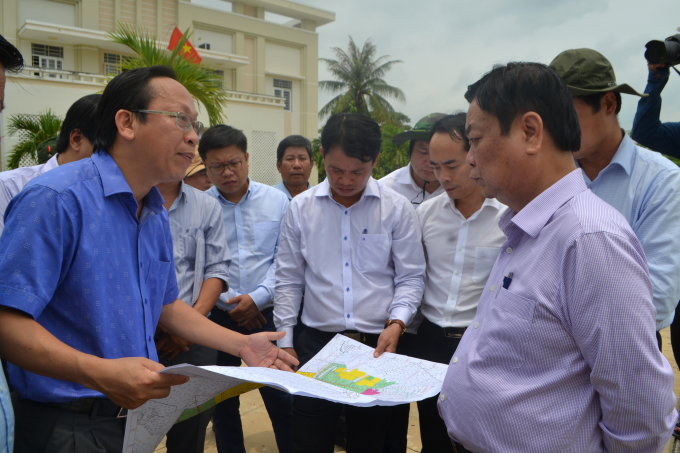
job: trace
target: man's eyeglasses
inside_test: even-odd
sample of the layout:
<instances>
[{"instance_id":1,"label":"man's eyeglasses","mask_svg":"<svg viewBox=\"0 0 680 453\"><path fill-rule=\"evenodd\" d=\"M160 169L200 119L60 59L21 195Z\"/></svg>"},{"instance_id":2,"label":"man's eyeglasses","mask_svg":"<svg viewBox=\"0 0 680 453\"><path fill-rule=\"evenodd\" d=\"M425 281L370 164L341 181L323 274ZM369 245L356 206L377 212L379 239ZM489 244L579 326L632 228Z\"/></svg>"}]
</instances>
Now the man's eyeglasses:
<instances>
[{"instance_id":1,"label":"man's eyeglasses","mask_svg":"<svg viewBox=\"0 0 680 453\"><path fill-rule=\"evenodd\" d=\"M235 172L241 170L243 161L237 161L232 163L224 164L218 164L209 166L210 171L212 175L221 175L226 167L230 171Z\"/></svg>"},{"instance_id":2,"label":"man's eyeglasses","mask_svg":"<svg viewBox=\"0 0 680 453\"><path fill-rule=\"evenodd\" d=\"M204 127L202 123L198 121L193 121L187 113L183 112L173 112L149 110L141 110L135 109L130 112L160 114L164 115L173 116L176 118L175 123L177 127L185 133L189 132L192 127L198 136L199 140L201 138L204 131Z\"/></svg>"},{"instance_id":3,"label":"man's eyeglasses","mask_svg":"<svg viewBox=\"0 0 680 453\"><path fill-rule=\"evenodd\" d=\"M418 192L418 194L411 200L411 204L416 205L418 205L424 202L425 200L426 189L425 188L428 182L429 181L425 181L423 185L422 190Z\"/></svg>"}]
</instances>

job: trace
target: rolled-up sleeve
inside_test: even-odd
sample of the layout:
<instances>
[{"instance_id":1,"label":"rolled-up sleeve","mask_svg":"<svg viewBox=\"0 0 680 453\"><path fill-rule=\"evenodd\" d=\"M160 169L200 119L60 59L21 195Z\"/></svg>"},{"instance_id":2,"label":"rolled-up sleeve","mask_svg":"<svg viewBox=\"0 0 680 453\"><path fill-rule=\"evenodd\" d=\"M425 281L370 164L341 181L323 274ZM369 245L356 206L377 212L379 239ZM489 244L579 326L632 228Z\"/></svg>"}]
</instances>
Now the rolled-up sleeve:
<instances>
[{"instance_id":1,"label":"rolled-up sleeve","mask_svg":"<svg viewBox=\"0 0 680 453\"><path fill-rule=\"evenodd\" d=\"M0 305L18 309L37 319L50 301L57 287L64 279L75 254L78 240L78 229L73 226L80 223L80 215L65 196L43 186L34 186L24 190L9 203L5 218L5 228L0 240Z\"/></svg>"},{"instance_id":2,"label":"rolled-up sleeve","mask_svg":"<svg viewBox=\"0 0 680 453\"><path fill-rule=\"evenodd\" d=\"M648 453L661 451L672 433L677 417L675 407L676 399L673 393L674 376L671 367L658 349L655 337L655 311L652 302L652 288L646 271L644 253L626 238L610 233L583 234L565 256L564 305L568 311L568 319L574 339L591 370L590 380L598 395L602 414L599 423L605 444L605 451ZM612 263L617 270L612 273Z\"/></svg>"},{"instance_id":3,"label":"rolled-up sleeve","mask_svg":"<svg viewBox=\"0 0 680 453\"><path fill-rule=\"evenodd\" d=\"M389 308L390 318L402 320L405 324L409 323L420 305L424 289L426 266L422 242L422 234L420 224L415 210L410 203L402 203L402 215L395 215L395 223L392 234L392 259L394 263L395 275L394 279L395 289L393 300Z\"/></svg>"},{"instance_id":4,"label":"rolled-up sleeve","mask_svg":"<svg viewBox=\"0 0 680 453\"><path fill-rule=\"evenodd\" d=\"M275 295L274 300L274 320L277 330L286 332L286 336L282 339L277 341L278 347L293 347L293 329L296 324L304 289L306 263L301 250L301 238L298 204L292 203L282 221L277 258Z\"/></svg>"}]
</instances>

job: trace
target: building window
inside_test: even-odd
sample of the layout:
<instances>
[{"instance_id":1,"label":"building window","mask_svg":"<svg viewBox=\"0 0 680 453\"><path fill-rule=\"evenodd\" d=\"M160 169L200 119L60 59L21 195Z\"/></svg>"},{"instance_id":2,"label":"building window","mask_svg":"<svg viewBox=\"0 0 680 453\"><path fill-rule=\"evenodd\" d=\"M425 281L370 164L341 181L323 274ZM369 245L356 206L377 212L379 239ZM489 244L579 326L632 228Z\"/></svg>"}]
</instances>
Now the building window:
<instances>
[{"instance_id":1,"label":"building window","mask_svg":"<svg viewBox=\"0 0 680 453\"><path fill-rule=\"evenodd\" d=\"M213 75L215 81L219 87L219 88L223 88L224 80L224 71L222 70L213 69L209 68L204 68L206 72Z\"/></svg>"},{"instance_id":2,"label":"building window","mask_svg":"<svg viewBox=\"0 0 680 453\"><path fill-rule=\"evenodd\" d=\"M283 97L285 102L284 111L292 111L292 82L287 80L277 79L273 79L274 91L274 96Z\"/></svg>"},{"instance_id":3,"label":"building window","mask_svg":"<svg viewBox=\"0 0 680 453\"><path fill-rule=\"evenodd\" d=\"M112 75L117 75L121 73L121 65L126 62L132 59L134 57L129 56L105 52L103 55L103 74Z\"/></svg>"},{"instance_id":4,"label":"building window","mask_svg":"<svg viewBox=\"0 0 680 453\"><path fill-rule=\"evenodd\" d=\"M48 70L63 70L63 60L64 56L63 47L39 44L32 44L32 64L34 67ZM56 77L53 73L50 77Z\"/></svg>"}]
</instances>

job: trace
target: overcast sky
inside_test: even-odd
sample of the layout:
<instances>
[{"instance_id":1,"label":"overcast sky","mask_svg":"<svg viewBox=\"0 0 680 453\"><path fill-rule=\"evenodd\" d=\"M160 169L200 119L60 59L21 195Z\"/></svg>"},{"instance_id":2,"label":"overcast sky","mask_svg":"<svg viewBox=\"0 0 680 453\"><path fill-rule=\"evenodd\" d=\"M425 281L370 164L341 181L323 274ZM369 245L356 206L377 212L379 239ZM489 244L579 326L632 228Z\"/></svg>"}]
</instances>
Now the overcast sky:
<instances>
[{"instance_id":1,"label":"overcast sky","mask_svg":"<svg viewBox=\"0 0 680 453\"><path fill-rule=\"evenodd\" d=\"M400 0L301 0L306 4L336 13L336 21L318 28L320 58L335 58L331 47L347 48L350 35L360 47L369 38L377 47L377 56L388 55L393 59L402 61L385 78L387 83L402 89L406 96L406 102L391 101L394 108L410 117L412 126L422 117L433 112L452 113L459 110L466 110L468 105L463 96L467 86L475 82L494 65L515 61L534 61L548 64L561 52L568 49L587 47L597 50L610 60L614 67L618 83L627 83L641 93L646 86L647 69L644 57L645 43L653 39L662 39L680 32L680 1L676 0L423 0L417 2ZM673 71L663 94L662 121L680 121L680 76ZM624 129L631 130L638 98L624 94L619 121ZM197 3L230 10L232 4L219 0L192 0ZM333 79L323 63L319 62L319 80ZM319 110L335 95L321 92L319 98ZM267 13L266 19L282 23L290 19Z\"/></svg>"},{"instance_id":2,"label":"overcast sky","mask_svg":"<svg viewBox=\"0 0 680 453\"><path fill-rule=\"evenodd\" d=\"M644 57L645 43L652 39L663 39L678 32L680 25L680 0L473 0L469 1L427 0L412 2L401 0L303 0L305 4L336 12L336 22L318 28L320 57L335 58L330 47L340 47L346 50L349 36L359 45L369 38L377 45L378 55L389 55L392 59L403 60L386 77L387 83L402 89L406 96L406 103L392 102L393 107L409 116L413 124L420 118L431 112L449 113L467 108L467 103L463 97L466 87L477 80L495 64L521 60L550 63L555 56L567 49L589 47L602 53L613 63L618 83L627 83L640 92L646 87L647 70ZM661 115L662 121L680 121L680 76L673 72L663 94L664 103ZM623 106L619 117L623 129L631 129L638 98L623 94ZM331 78L324 64L319 64L319 81ZM319 109L333 97L329 94L320 93Z\"/></svg>"}]
</instances>

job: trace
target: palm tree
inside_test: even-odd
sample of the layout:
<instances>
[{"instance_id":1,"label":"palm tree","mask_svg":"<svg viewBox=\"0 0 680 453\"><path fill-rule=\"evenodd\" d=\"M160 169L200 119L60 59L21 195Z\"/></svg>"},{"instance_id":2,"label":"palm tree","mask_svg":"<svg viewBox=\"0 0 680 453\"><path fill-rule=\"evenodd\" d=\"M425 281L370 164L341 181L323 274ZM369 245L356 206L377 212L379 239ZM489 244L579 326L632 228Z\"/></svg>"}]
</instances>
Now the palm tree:
<instances>
[{"instance_id":1,"label":"palm tree","mask_svg":"<svg viewBox=\"0 0 680 453\"><path fill-rule=\"evenodd\" d=\"M170 52L158 44L155 37L141 27L119 22L116 31L109 33L113 41L127 46L136 53L137 57L123 60L120 69L124 70L155 65L163 65L171 67L175 72L179 81L199 103L205 107L211 126L224 123L223 108L227 100L227 94L222 85L222 81L216 78L214 74L203 66L192 63L179 56L179 52L186 40L191 36L188 29L173 51Z\"/></svg>"},{"instance_id":2,"label":"palm tree","mask_svg":"<svg viewBox=\"0 0 680 453\"><path fill-rule=\"evenodd\" d=\"M8 132L11 137L18 133L22 133L23 137L20 140L12 149L8 157L8 169L12 170L18 168L22 159L26 157L31 157L37 161L36 149L39 144L48 139L55 137L61 129L62 125L62 119L49 109L46 112L40 113L37 117L21 115L11 115L8 122Z\"/></svg>"},{"instance_id":3,"label":"palm tree","mask_svg":"<svg viewBox=\"0 0 680 453\"><path fill-rule=\"evenodd\" d=\"M329 93L343 92L327 103L319 112L319 117L323 118L330 114L347 111L353 104L357 112L371 117L382 123L398 123L397 113L384 97L392 97L399 101L405 101L405 96L401 89L388 85L383 79L384 75L391 69L394 64L401 63L400 59L388 61L389 56L382 56L375 59L377 48L369 39L365 42L362 49L358 48L350 35L349 41L348 52L336 47L332 48L338 60L321 58L320 60L326 63L330 71L337 80L333 81L319 81L319 87Z\"/></svg>"}]
</instances>

